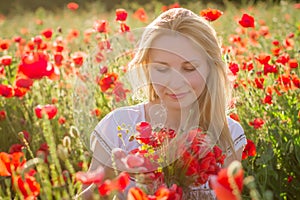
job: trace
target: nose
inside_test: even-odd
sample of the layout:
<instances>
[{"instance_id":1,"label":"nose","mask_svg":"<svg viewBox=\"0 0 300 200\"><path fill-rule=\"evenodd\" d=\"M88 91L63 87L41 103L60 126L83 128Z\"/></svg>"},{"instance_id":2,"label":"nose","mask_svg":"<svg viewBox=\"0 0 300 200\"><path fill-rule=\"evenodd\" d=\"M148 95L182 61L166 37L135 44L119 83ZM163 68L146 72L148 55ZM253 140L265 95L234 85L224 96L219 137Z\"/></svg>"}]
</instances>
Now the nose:
<instances>
[{"instance_id":1,"label":"nose","mask_svg":"<svg viewBox=\"0 0 300 200\"><path fill-rule=\"evenodd\" d=\"M171 70L169 75L168 77L167 84L167 88L168 86L171 90L175 91L177 91L181 88L185 86L186 82L184 75L183 75L178 71L174 69L172 70Z\"/></svg>"}]
</instances>

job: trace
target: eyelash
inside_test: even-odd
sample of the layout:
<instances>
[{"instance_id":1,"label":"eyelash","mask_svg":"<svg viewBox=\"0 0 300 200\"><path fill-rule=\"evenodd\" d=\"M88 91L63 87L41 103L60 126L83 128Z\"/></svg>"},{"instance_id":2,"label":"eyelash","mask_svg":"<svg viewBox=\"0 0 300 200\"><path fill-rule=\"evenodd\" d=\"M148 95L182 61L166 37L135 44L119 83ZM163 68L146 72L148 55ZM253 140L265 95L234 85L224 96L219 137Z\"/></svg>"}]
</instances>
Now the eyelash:
<instances>
[{"instance_id":1,"label":"eyelash","mask_svg":"<svg viewBox=\"0 0 300 200\"><path fill-rule=\"evenodd\" d=\"M169 67L155 67L156 70L160 72L167 72L169 69ZM187 68L183 68L184 71L191 72L196 70L196 67L191 67Z\"/></svg>"},{"instance_id":2,"label":"eyelash","mask_svg":"<svg viewBox=\"0 0 300 200\"><path fill-rule=\"evenodd\" d=\"M190 72L197 70L196 69L196 67L189 67L191 68L186 68L183 70Z\"/></svg>"},{"instance_id":3,"label":"eyelash","mask_svg":"<svg viewBox=\"0 0 300 200\"><path fill-rule=\"evenodd\" d=\"M169 68L167 67L161 67L163 68L158 67L156 68L155 69L160 72L165 72L169 70Z\"/></svg>"}]
</instances>

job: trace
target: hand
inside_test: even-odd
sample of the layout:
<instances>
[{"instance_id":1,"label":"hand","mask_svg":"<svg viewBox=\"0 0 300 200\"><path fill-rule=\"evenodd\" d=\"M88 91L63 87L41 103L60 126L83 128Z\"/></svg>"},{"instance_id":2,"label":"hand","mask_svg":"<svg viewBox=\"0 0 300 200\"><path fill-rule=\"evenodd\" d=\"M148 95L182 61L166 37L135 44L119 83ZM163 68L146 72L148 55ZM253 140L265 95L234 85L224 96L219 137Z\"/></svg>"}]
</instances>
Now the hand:
<instances>
[{"instance_id":1,"label":"hand","mask_svg":"<svg viewBox=\"0 0 300 200\"><path fill-rule=\"evenodd\" d=\"M140 173L147 172L147 167L146 169L143 165L144 163L144 159L141 155L133 154L129 154L127 155L125 151L119 148L116 148L112 150L113 167L117 170L120 171L125 171L131 173Z\"/></svg>"}]
</instances>

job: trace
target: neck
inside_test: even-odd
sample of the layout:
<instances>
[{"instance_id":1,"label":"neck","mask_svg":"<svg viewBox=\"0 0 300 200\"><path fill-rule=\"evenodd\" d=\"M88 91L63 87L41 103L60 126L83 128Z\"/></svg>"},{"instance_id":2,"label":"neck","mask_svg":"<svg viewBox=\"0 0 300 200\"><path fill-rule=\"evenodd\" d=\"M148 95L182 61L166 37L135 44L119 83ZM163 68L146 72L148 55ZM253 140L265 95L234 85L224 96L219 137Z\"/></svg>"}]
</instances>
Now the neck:
<instances>
[{"instance_id":1,"label":"neck","mask_svg":"<svg viewBox=\"0 0 300 200\"><path fill-rule=\"evenodd\" d=\"M199 122L199 118L196 111L199 109L194 107L196 106L195 105L181 109L169 107L165 107L158 102L151 102L146 105L145 109L146 113L146 121L148 121L152 123L156 121L163 123L164 127L173 129L177 131L183 129L188 129L192 127L198 126ZM160 120L158 116L163 116ZM156 114L158 117L154 116Z\"/></svg>"}]
</instances>

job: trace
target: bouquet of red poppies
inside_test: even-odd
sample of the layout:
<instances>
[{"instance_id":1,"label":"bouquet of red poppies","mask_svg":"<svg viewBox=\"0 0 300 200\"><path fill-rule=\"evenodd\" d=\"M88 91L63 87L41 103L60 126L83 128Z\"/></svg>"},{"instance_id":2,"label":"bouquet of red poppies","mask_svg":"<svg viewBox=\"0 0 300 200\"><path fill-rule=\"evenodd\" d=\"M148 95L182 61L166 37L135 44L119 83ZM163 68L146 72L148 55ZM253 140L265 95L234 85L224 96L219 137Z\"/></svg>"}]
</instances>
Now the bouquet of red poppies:
<instances>
[{"instance_id":1,"label":"bouquet of red poppies","mask_svg":"<svg viewBox=\"0 0 300 200\"><path fill-rule=\"evenodd\" d=\"M137 135L136 133L135 138L141 145L129 153L132 156L141 158L139 164L130 166L142 168L145 173L151 173L151 178L148 182L152 183L151 187L152 191L145 191L149 193L154 193L153 188L156 189L163 185L169 187L173 187L174 184L184 190L191 186L199 186L206 183L208 180L210 175L216 175L224 162L225 156L217 145L213 145L208 134L207 134L199 128L194 129L186 133L182 132L177 134L173 129L161 128L154 128L147 122L141 122L136 125ZM157 185L153 187L153 183L157 184Z\"/></svg>"},{"instance_id":2,"label":"bouquet of red poppies","mask_svg":"<svg viewBox=\"0 0 300 200\"><path fill-rule=\"evenodd\" d=\"M121 149L113 149L112 158L114 165L118 171L126 171L127 176L122 172L117 178L112 181L108 180L104 181L102 177L100 182L92 180L94 184L98 185L99 194L104 195L114 191L124 192L129 183L129 173L132 180L135 179L135 186L129 189L127 196L127 200L152 200L165 199L169 200L173 199L178 200L182 199L184 192L191 187L199 186L206 183L211 175L217 175L220 170L225 158L225 156L220 148L211 142L209 135L199 128L193 129L186 133L184 132L176 133L174 130L166 128L154 128L147 122L141 122L136 125L136 132L129 140L137 140L140 144L139 148L134 149L127 154ZM94 177L89 172L86 177ZM78 174L79 178L84 176Z\"/></svg>"}]
</instances>

